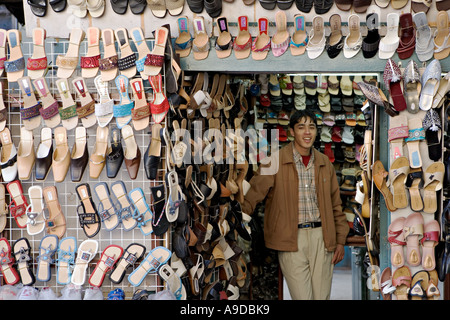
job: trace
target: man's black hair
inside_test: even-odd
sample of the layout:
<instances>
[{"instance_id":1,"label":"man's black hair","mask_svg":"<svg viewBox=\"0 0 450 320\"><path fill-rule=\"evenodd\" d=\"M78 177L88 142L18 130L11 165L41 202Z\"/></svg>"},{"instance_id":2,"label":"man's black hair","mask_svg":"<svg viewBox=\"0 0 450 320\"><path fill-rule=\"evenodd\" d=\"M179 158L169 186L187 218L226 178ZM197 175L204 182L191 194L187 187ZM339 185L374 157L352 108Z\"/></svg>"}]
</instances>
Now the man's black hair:
<instances>
[{"instance_id":1,"label":"man's black hair","mask_svg":"<svg viewBox=\"0 0 450 320\"><path fill-rule=\"evenodd\" d=\"M291 115L289 125L290 128L294 129L294 126L303 118L310 118L311 121L317 126L316 116L314 112L313 112L309 110L306 109L302 110L298 110L294 113Z\"/></svg>"}]
</instances>

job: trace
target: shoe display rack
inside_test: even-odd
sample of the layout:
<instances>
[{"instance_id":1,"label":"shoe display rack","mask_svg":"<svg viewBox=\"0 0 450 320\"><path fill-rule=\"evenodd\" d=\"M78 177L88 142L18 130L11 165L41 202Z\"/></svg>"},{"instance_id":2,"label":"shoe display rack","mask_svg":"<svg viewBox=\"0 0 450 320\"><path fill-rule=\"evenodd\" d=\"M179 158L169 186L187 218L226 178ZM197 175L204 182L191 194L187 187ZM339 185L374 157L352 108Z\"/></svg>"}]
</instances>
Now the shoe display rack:
<instances>
[{"instance_id":1,"label":"shoe display rack","mask_svg":"<svg viewBox=\"0 0 450 320\"><path fill-rule=\"evenodd\" d=\"M20 180L23 193L29 204L32 196L30 189L36 186L44 188L55 187L57 199L65 219L65 232L62 238L74 238L78 247L86 240L96 240L98 245L96 249L91 250L93 257L86 270L84 284L77 288L83 290L90 286L88 280L99 261L104 250L111 245L118 246L124 250L133 243L146 247L145 255L157 247L170 248L170 230L162 235L146 234L137 226L127 231L125 225L121 223L111 231L107 231L104 222L97 234L88 239L80 224L80 220L78 215L80 202L76 189L80 184L89 184L92 200L99 212L101 212L100 201L93 190L98 183L105 183L112 195L111 185L116 182L122 181L128 193L137 188L142 190L147 203L153 204L150 187L165 185L165 147L161 146L161 157L156 176L153 180L148 180L143 164L143 157L152 139L151 129L154 122L150 117L150 125L140 130L134 130L134 138L142 156L136 176L132 178L123 162L115 178L108 178L105 167L97 179L90 178L88 163L80 182L72 182L70 170L62 181L55 182L55 168L51 168L45 180L37 180L34 168L29 179ZM4 73L1 78L3 99L6 109L6 126L10 131L13 144L18 149L22 139L21 132L22 124L20 108L24 98L17 82L8 82ZM45 230L35 235L29 235L26 228L20 228L13 217L8 212L6 226L1 235L9 240L12 248L14 242L22 238L27 238L30 246L29 271L35 275L39 267L38 256L43 254L40 248L41 241L46 234ZM134 268L128 268L123 281L114 284L106 274L100 287L104 296L114 289L123 289L126 299L130 299L137 289L143 289L154 292L164 290L164 285L157 273L147 275L139 285L130 285L126 278ZM45 76L50 94L62 105L62 98L56 85L58 68L54 68L57 56L66 54L70 44L68 40L50 38L45 41L45 47L49 67ZM60 283L57 270L58 254L57 252L50 269L51 275L48 281L36 281L33 286L39 289L50 286L59 297L65 285ZM96 144L98 123L86 129L87 148L90 157L94 151ZM32 131L32 145L35 151L44 138L41 133L46 124L42 121L41 125ZM94 78L85 78L86 87L95 101L99 101L100 95L94 83ZM23 37L21 44L25 59L31 56L33 49L33 43L30 38ZM108 83L107 91L116 104L120 102L120 94L113 80ZM71 152L75 142L76 128L67 131L67 143ZM153 101L153 91L148 81L143 81L147 102ZM82 40L79 52L80 56L85 56L88 50L87 41ZM110 132L118 126L114 117L107 126ZM79 97L71 84L70 92L74 100L79 103ZM82 74L79 66L68 82ZM122 132L121 147L126 150L127 142ZM55 129L51 129L50 137L55 148ZM110 254L115 260L121 255L120 250ZM129 98L134 99L131 85L128 89ZM11 200L7 190L6 191L6 206ZM107 138L108 146L111 146L111 133ZM154 41L148 40L148 45L151 49ZM84 127L80 120L77 127ZM166 119L160 124L165 127ZM49 214L47 204L45 214Z\"/></svg>"}]
</instances>

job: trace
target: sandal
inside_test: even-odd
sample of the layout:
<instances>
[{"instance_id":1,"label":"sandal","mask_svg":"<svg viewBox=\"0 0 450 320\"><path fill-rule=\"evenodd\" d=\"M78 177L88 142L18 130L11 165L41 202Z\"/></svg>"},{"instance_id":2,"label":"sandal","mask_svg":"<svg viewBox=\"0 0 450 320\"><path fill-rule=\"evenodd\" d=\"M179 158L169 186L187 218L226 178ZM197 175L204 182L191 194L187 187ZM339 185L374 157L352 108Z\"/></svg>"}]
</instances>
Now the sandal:
<instances>
[{"instance_id":1,"label":"sandal","mask_svg":"<svg viewBox=\"0 0 450 320\"><path fill-rule=\"evenodd\" d=\"M154 47L151 53L147 55L144 65L145 65L144 69L144 73L149 76L155 76L160 73L162 67L164 63L165 52L165 48L167 43L169 30L164 27L159 27L155 33L155 42Z\"/></svg>"},{"instance_id":2,"label":"sandal","mask_svg":"<svg viewBox=\"0 0 450 320\"><path fill-rule=\"evenodd\" d=\"M75 128L78 124L78 115L76 109L76 104L71 94L67 79L58 79L55 83L57 87L62 102L62 106L59 110L60 117L62 124L67 130L71 130Z\"/></svg>"},{"instance_id":3,"label":"sandal","mask_svg":"<svg viewBox=\"0 0 450 320\"><path fill-rule=\"evenodd\" d=\"M108 83L103 81L101 75L95 76L94 83L96 88L99 96L99 103L95 103L95 115L99 126L104 127L108 125L112 119L114 115L113 110L114 112L114 100L110 98L109 93L108 87Z\"/></svg>"},{"instance_id":4,"label":"sandal","mask_svg":"<svg viewBox=\"0 0 450 320\"><path fill-rule=\"evenodd\" d=\"M117 245L108 245L103 251L101 255L100 259L96 264L96 266L93 271L88 280L89 284L95 287L100 287L102 284L104 279L107 272L113 268L115 264L123 253L123 248Z\"/></svg>"},{"instance_id":5,"label":"sandal","mask_svg":"<svg viewBox=\"0 0 450 320\"><path fill-rule=\"evenodd\" d=\"M252 45L252 58L255 60L262 60L266 58L269 51L271 47L271 38L268 34L269 23L268 18L264 17L258 19L258 24L259 34L254 38Z\"/></svg>"},{"instance_id":6,"label":"sandal","mask_svg":"<svg viewBox=\"0 0 450 320\"><path fill-rule=\"evenodd\" d=\"M425 132L422 124L422 120L417 117L416 118L412 118L408 120L408 137L404 139L408 148L408 156L411 168L413 169L422 168L422 157L420 151L420 141L425 139Z\"/></svg>"},{"instance_id":7,"label":"sandal","mask_svg":"<svg viewBox=\"0 0 450 320\"><path fill-rule=\"evenodd\" d=\"M178 300L186 300L186 290L184 286L180 277L175 272L168 264L164 264L159 268L158 273L162 279L167 283L168 289L169 290L173 293L177 301Z\"/></svg>"},{"instance_id":8,"label":"sandal","mask_svg":"<svg viewBox=\"0 0 450 320\"><path fill-rule=\"evenodd\" d=\"M166 14L167 10L167 8L164 0L157 0L153 1L147 0L147 5L151 11L154 16L158 18L164 18Z\"/></svg>"},{"instance_id":9,"label":"sandal","mask_svg":"<svg viewBox=\"0 0 450 320\"><path fill-rule=\"evenodd\" d=\"M0 84L0 131L3 131L6 126L7 118L7 111L6 107L4 103L3 94L3 86L4 85ZM1 68L0 70L0 75L1 73Z\"/></svg>"},{"instance_id":10,"label":"sandal","mask_svg":"<svg viewBox=\"0 0 450 320\"><path fill-rule=\"evenodd\" d=\"M441 79L441 71L442 73L441 66L439 60L434 59L426 68L422 76L421 82L422 84L422 89L420 95L419 104L419 108L424 111L427 111L432 108L433 104L434 98L439 88L440 83Z\"/></svg>"},{"instance_id":11,"label":"sandal","mask_svg":"<svg viewBox=\"0 0 450 320\"><path fill-rule=\"evenodd\" d=\"M233 47L235 54L236 59L243 59L247 58L250 54L251 50L252 40L251 36L248 30L248 16L239 16L238 19L239 28L239 32L233 43Z\"/></svg>"},{"instance_id":12,"label":"sandal","mask_svg":"<svg viewBox=\"0 0 450 320\"><path fill-rule=\"evenodd\" d=\"M362 38L360 28L360 20L358 14L353 14L348 17L349 33L345 38L344 43L343 51L346 58L351 58L355 56L360 50L362 45Z\"/></svg>"},{"instance_id":13,"label":"sandal","mask_svg":"<svg viewBox=\"0 0 450 320\"><path fill-rule=\"evenodd\" d=\"M174 43L175 51L180 57L181 58L189 56L192 46L192 37L189 30L188 20L189 19L185 16L178 18L177 22L178 24L179 34Z\"/></svg>"},{"instance_id":14,"label":"sandal","mask_svg":"<svg viewBox=\"0 0 450 320\"><path fill-rule=\"evenodd\" d=\"M404 157L399 157L394 160L389 169L389 182L391 191L393 195L393 204L397 209L406 208L408 205L408 201L406 193L405 184L410 170L408 158Z\"/></svg>"},{"instance_id":15,"label":"sandal","mask_svg":"<svg viewBox=\"0 0 450 320\"><path fill-rule=\"evenodd\" d=\"M2 273L4 282L9 285L14 285L20 281L20 277L17 271L13 266L15 262L14 258L11 254L11 247L7 239L3 237L4 238L0 238L0 272Z\"/></svg>"},{"instance_id":16,"label":"sandal","mask_svg":"<svg viewBox=\"0 0 450 320\"><path fill-rule=\"evenodd\" d=\"M27 3L30 7L31 12L36 16L39 17L43 17L46 15L47 7L47 2L42 0L27 0Z\"/></svg>"},{"instance_id":17,"label":"sandal","mask_svg":"<svg viewBox=\"0 0 450 320\"><path fill-rule=\"evenodd\" d=\"M158 75L149 77L149 81L154 92L154 98L150 105L152 117L153 121L157 124L160 124L164 119L170 107L168 100L163 91L162 82L162 75L159 73Z\"/></svg>"},{"instance_id":18,"label":"sandal","mask_svg":"<svg viewBox=\"0 0 450 320\"><path fill-rule=\"evenodd\" d=\"M0 189L0 232L3 232L6 226L7 221L8 207L6 203L5 192L5 188L4 184L1 184Z\"/></svg>"},{"instance_id":19,"label":"sandal","mask_svg":"<svg viewBox=\"0 0 450 320\"><path fill-rule=\"evenodd\" d=\"M96 27L89 27L86 34L87 40L87 50L86 55L81 57L80 61L81 73L82 78L92 78L96 76L98 72L99 68L99 61L101 57L100 50L100 29Z\"/></svg>"},{"instance_id":20,"label":"sandal","mask_svg":"<svg viewBox=\"0 0 450 320\"><path fill-rule=\"evenodd\" d=\"M144 88L143 79L141 78L136 78L129 81L133 92L135 103L134 107L131 114L133 127L137 131L143 130L148 127L150 119L151 110L150 109L150 105L147 100Z\"/></svg>"},{"instance_id":21,"label":"sandal","mask_svg":"<svg viewBox=\"0 0 450 320\"><path fill-rule=\"evenodd\" d=\"M438 222L434 219L424 224L423 234L423 238L421 239L422 251L422 259L421 264L425 271L432 271L436 268L435 250L435 246L439 243L440 239L440 226Z\"/></svg>"},{"instance_id":22,"label":"sandal","mask_svg":"<svg viewBox=\"0 0 450 320\"><path fill-rule=\"evenodd\" d=\"M405 263L403 247L406 245L405 238L404 229L405 221L405 217L399 217L394 219L389 226L388 235L388 242L390 243L391 251L390 261L393 267L398 268L402 267Z\"/></svg>"},{"instance_id":23,"label":"sandal","mask_svg":"<svg viewBox=\"0 0 450 320\"><path fill-rule=\"evenodd\" d=\"M324 27L324 22L322 16L315 16L313 19L313 27L311 31L308 43L306 47L307 54L310 59L316 59L321 55L325 48L326 41Z\"/></svg>"},{"instance_id":24,"label":"sandal","mask_svg":"<svg viewBox=\"0 0 450 320\"><path fill-rule=\"evenodd\" d=\"M306 48L308 41L308 36L305 29L305 17L299 14L294 16L295 31L294 32L291 38L290 45L290 50L292 55L295 56L304 54L306 50ZM330 22L331 26L334 26L331 24Z\"/></svg>"},{"instance_id":25,"label":"sandal","mask_svg":"<svg viewBox=\"0 0 450 320\"><path fill-rule=\"evenodd\" d=\"M97 211L101 219L102 223L107 231L111 231L118 227L120 223L120 216L118 215L118 211L111 197L109 189L105 182L99 182L94 187L94 193L99 201Z\"/></svg>"},{"instance_id":26,"label":"sandal","mask_svg":"<svg viewBox=\"0 0 450 320\"><path fill-rule=\"evenodd\" d=\"M129 80L126 76L120 75L115 78L115 83L118 91L120 95L120 103L113 106L113 113L116 120L117 128L121 129L131 121L132 110L134 107L134 102L130 99L128 91L129 85Z\"/></svg>"},{"instance_id":27,"label":"sandal","mask_svg":"<svg viewBox=\"0 0 450 320\"><path fill-rule=\"evenodd\" d=\"M399 15L396 13L389 13L387 16L387 32L385 36L380 40L379 46L378 57L381 59L389 59L393 56L397 49L399 44L400 38L398 35L399 21Z\"/></svg>"},{"instance_id":28,"label":"sandal","mask_svg":"<svg viewBox=\"0 0 450 320\"><path fill-rule=\"evenodd\" d=\"M121 256L119 261L115 265L113 271L110 273L109 278L112 282L119 285L122 281L128 268L134 266L137 261L142 258L145 254L146 250L145 246L138 243L131 243L123 252L122 256Z\"/></svg>"},{"instance_id":29,"label":"sandal","mask_svg":"<svg viewBox=\"0 0 450 320\"><path fill-rule=\"evenodd\" d=\"M44 76L47 69L47 59L45 49L45 43L46 33L45 29L41 28L33 28L33 54L28 58L27 63L27 75L32 79L36 79Z\"/></svg>"},{"instance_id":30,"label":"sandal","mask_svg":"<svg viewBox=\"0 0 450 320\"><path fill-rule=\"evenodd\" d=\"M95 114L95 102L89 92L83 77L79 77L72 80L72 84L74 87L80 100L80 106L77 106L76 111L78 116L81 120L82 124L86 129L96 124L97 120Z\"/></svg>"},{"instance_id":31,"label":"sandal","mask_svg":"<svg viewBox=\"0 0 450 320\"><path fill-rule=\"evenodd\" d=\"M375 184L378 190L380 191L384 198L386 206L389 211L393 212L397 210L393 203L393 196L387 185L386 178L388 176L388 172L386 172L382 163L380 160L374 162L372 170L372 177Z\"/></svg>"},{"instance_id":32,"label":"sandal","mask_svg":"<svg viewBox=\"0 0 450 320\"><path fill-rule=\"evenodd\" d=\"M175 171L171 171L166 174L166 182L169 189L169 193L165 211L168 222L174 222L178 220L179 212L184 205L181 203L185 202L185 197L178 182L178 175Z\"/></svg>"},{"instance_id":33,"label":"sandal","mask_svg":"<svg viewBox=\"0 0 450 320\"><path fill-rule=\"evenodd\" d=\"M6 34L8 43L9 51L9 60L4 60L4 69L7 74L7 78L8 82L16 82L19 78L23 77L25 66L25 62L21 47L21 31L14 29L10 29L12 30L8 30Z\"/></svg>"},{"instance_id":34,"label":"sandal","mask_svg":"<svg viewBox=\"0 0 450 320\"><path fill-rule=\"evenodd\" d=\"M450 45L448 42L450 35L448 28L449 19L447 13L442 11L438 12L436 20L436 29L434 37L434 46L435 44L434 53L434 58L438 60L446 59L450 53Z\"/></svg>"},{"instance_id":35,"label":"sandal","mask_svg":"<svg viewBox=\"0 0 450 320\"><path fill-rule=\"evenodd\" d=\"M40 97L42 107L39 111L47 127L54 128L59 125L61 120L59 112L59 104L57 100L53 97L49 90L48 85L46 79L41 77L33 81L33 84Z\"/></svg>"},{"instance_id":36,"label":"sandal","mask_svg":"<svg viewBox=\"0 0 450 320\"><path fill-rule=\"evenodd\" d=\"M11 201L9 205L9 211L14 218L19 228L26 228L26 224L27 220L26 212L28 205L28 203L23 193L21 182L18 180L10 182L5 186L7 190L10 195Z\"/></svg>"},{"instance_id":37,"label":"sandal","mask_svg":"<svg viewBox=\"0 0 450 320\"><path fill-rule=\"evenodd\" d=\"M419 70L416 61L411 60L405 69L403 76L403 81L404 93L408 112L412 114L419 112L419 98L420 92L422 87L421 82Z\"/></svg>"},{"instance_id":38,"label":"sandal","mask_svg":"<svg viewBox=\"0 0 450 320\"><path fill-rule=\"evenodd\" d=\"M431 31L431 29L428 23L426 15L424 12L420 12L413 15L413 20L416 27L416 42L415 51L419 61L424 62L429 60L433 57L434 51L434 37Z\"/></svg>"},{"instance_id":39,"label":"sandal","mask_svg":"<svg viewBox=\"0 0 450 320\"><path fill-rule=\"evenodd\" d=\"M6 46L7 40L7 30L4 29L0 29L0 76L2 76L4 71L4 62L5 62L7 58L6 56L7 50Z\"/></svg>"},{"instance_id":40,"label":"sandal","mask_svg":"<svg viewBox=\"0 0 450 320\"><path fill-rule=\"evenodd\" d=\"M135 209L133 213L133 217L137 222L137 226L141 231L145 235L149 235L153 233L153 225L152 227L153 214L147 202L144 194L141 188L136 188L131 190L128 195L134 205Z\"/></svg>"},{"instance_id":41,"label":"sandal","mask_svg":"<svg viewBox=\"0 0 450 320\"><path fill-rule=\"evenodd\" d=\"M383 79L385 85L389 90L390 95L393 102L393 105L396 110L400 112L407 108L405 99L403 94L403 90L401 86L402 75L399 67L393 60L389 58L387 62L384 70Z\"/></svg>"},{"instance_id":42,"label":"sandal","mask_svg":"<svg viewBox=\"0 0 450 320\"><path fill-rule=\"evenodd\" d=\"M4 182L10 182L16 179L18 173L17 156L17 150L12 140L10 131L7 126L3 131L0 132L1 152L0 150L1 158L0 164L1 170L1 174Z\"/></svg>"},{"instance_id":43,"label":"sandal","mask_svg":"<svg viewBox=\"0 0 450 320\"><path fill-rule=\"evenodd\" d=\"M22 285L27 286L32 286L35 282L35 277L33 273L32 267L31 248L30 244L27 238L19 238L14 244L12 250L14 253L14 255Z\"/></svg>"},{"instance_id":44,"label":"sandal","mask_svg":"<svg viewBox=\"0 0 450 320\"><path fill-rule=\"evenodd\" d=\"M272 52L275 57L279 57L286 52L289 46L290 42L290 37L289 33L287 29L286 15L284 11L278 11L275 16L277 29L276 33L272 36L271 45Z\"/></svg>"},{"instance_id":45,"label":"sandal","mask_svg":"<svg viewBox=\"0 0 450 320\"><path fill-rule=\"evenodd\" d=\"M96 140L93 151L90 157L89 162L89 174L90 178L95 179L99 178L103 169L105 165L106 159L106 154L108 146L109 126L103 127L98 126L96 133Z\"/></svg>"},{"instance_id":46,"label":"sandal","mask_svg":"<svg viewBox=\"0 0 450 320\"><path fill-rule=\"evenodd\" d=\"M141 153L134 136L133 129L128 124L122 128L122 136L125 142L124 160L130 179L132 180L136 179L138 173L141 160Z\"/></svg>"},{"instance_id":47,"label":"sandal","mask_svg":"<svg viewBox=\"0 0 450 320\"><path fill-rule=\"evenodd\" d=\"M118 71L118 57L115 45L115 40L114 31L111 29L102 29L103 53L103 57L99 61L99 69L101 72L102 81L106 82L110 81L116 78Z\"/></svg>"},{"instance_id":48,"label":"sandal","mask_svg":"<svg viewBox=\"0 0 450 320\"><path fill-rule=\"evenodd\" d=\"M437 191L441 190L443 186L443 182L445 171L445 167L444 163L439 161L431 164L425 169L424 174L423 196L423 200L424 204L423 212L428 213L434 213L438 210L437 199Z\"/></svg>"},{"instance_id":49,"label":"sandal","mask_svg":"<svg viewBox=\"0 0 450 320\"><path fill-rule=\"evenodd\" d=\"M98 244L97 240L88 239L83 241L78 248L77 253L77 257L75 261L75 266L72 273L71 278L71 282L72 284L81 286L85 283L88 265L94 258L97 253L98 248Z\"/></svg>"},{"instance_id":50,"label":"sandal","mask_svg":"<svg viewBox=\"0 0 450 320\"><path fill-rule=\"evenodd\" d=\"M422 168L416 169L411 169L406 182L404 186L408 188L410 197L410 206L412 211L419 212L423 210L423 202L420 190L423 186L423 180L422 175L423 177Z\"/></svg>"},{"instance_id":51,"label":"sandal","mask_svg":"<svg viewBox=\"0 0 450 320\"><path fill-rule=\"evenodd\" d=\"M428 155L429 159L435 161L439 161L442 156L441 131L442 127L440 118L438 113L433 109L427 111L422 123L425 134L425 138L427 143Z\"/></svg>"},{"instance_id":52,"label":"sandal","mask_svg":"<svg viewBox=\"0 0 450 320\"><path fill-rule=\"evenodd\" d=\"M171 251L166 248L162 246L158 246L151 250L137 268L128 276L128 280L130 284L136 287L141 285L145 278L147 274L152 273L157 273L162 265L164 265L170 259L171 255Z\"/></svg>"},{"instance_id":53,"label":"sandal","mask_svg":"<svg viewBox=\"0 0 450 320\"><path fill-rule=\"evenodd\" d=\"M71 182L80 182L81 179L84 173L89 161L88 143L87 139L86 128L80 126L75 129L75 140L71 152L70 169Z\"/></svg>"},{"instance_id":54,"label":"sandal","mask_svg":"<svg viewBox=\"0 0 450 320\"><path fill-rule=\"evenodd\" d=\"M128 36L127 29L123 28L115 29L115 36L118 41L121 53L121 57L118 61L118 67L120 74L125 76L129 78L133 78L136 74L137 69L136 68L136 55L133 51L130 45Z\"/></svg>"},{"instance_id":55,"label":"sandal","mask_svg":"<svg viewBox=\"0 0 450 320\"><path fill-rule=\"evenodd\" d=\"M233 45L233 40L231 35L228 29L228 25L227 18L223 16L218 18L216 23L219 30L219 34L217 38L216 37L215 50L218 58L222 59L228 57L231 53L231 49Z\"/></svg>"},{"instance_id":56,"label":"sandal","mask_svg":"<svg viewBox=\"0 0 450 320\"><path fill-rule=\"evenodd\" d=\"M363 40L362 45L362 49L364 58L372 58L377 54L380 40L381 38L379 32L379 17L377 13L373 12L374 13L369 13L366 17L366 24L368 31L367 36Z\"/></svg>"},{"instance_id":57,"label":"sandal","mask_svg":"<svg viewBox=\"0 0 450 320\"><path fill-rule=\"evenodd\" d=\"M80 226L83 230L85 234L88 238L92 238L100 231L101 225L101 221L92 198L90 188L88 183L84 183L76 186L76 190L80 203L77 207L77 212L80 224ZM79 210L82 209L82 211Z\"/></svg>"},{"instance_id":58,"label":"sandal","mask_svg":"<svg viewBox=\"0 0 450 320\"><path fill-rule=\"evenodd\" d=\"M69 78L73 73L77 67L78 63L79 50L80 44L84 36L84 30L77 28L71 30L68 49L65 55L58 55L56 59L57 73L57 78Z\"/></svg>"},{"instance_id":59,"label":"sandal","mask_svg":"<svg viewBox=\"0 0 450 320\"><path fill-rule=\"evenodd\" d=\"M194 39L192 43L193 45L194 58L197 60L201 60L206 59L209 53L210 46L210 42L208 34L206 32L204 20L203 16L199 16L194 19Z\"/></svg>"},{"instance_id":60,"label":"sandal","mask_svg":"<svg viewBox=\"0 0 450 320\"><path fill-rule=\"evenodd\" d=\"M27 208L26 212L27 218L27 233L30 235L36 235L40 233L45 229L46 223L44 215L44 209L43 194L42 187L38 186L31 186L28 190L28 194L30 199L30 203Z\"/></svg>"},{"instance_id":61,"label":"sandal","mask_svg":"<svg viewBox=\"0 0 450 320\"><path fill-rule=\"evenodd\" d=\"M133 217L133 213L135 209L133 204L130 198L129 198L125 184L121 181L117 181L112 183L110 188L112 192L117 200L118 207L119 207L118 211L118 215L123 226L123 231L129 231L133 229L137 226L137 221Z\"/></svg>"},{"instance_id":62,"label":"sandal","mask_svg":"<svg viewBox=\"0 0 450 320\"><path fill-rule=\"evenodd\" d=\"M152 209L154 214L154 218L152 222L153 224L153 228L154 234L158 236L162 236L166 233L168 229L170 224L167 219L165 212L166 203L165 202L165 186L166 185L162 184L158 186L149 187L152 195Z\"/></svg>"},{"instance_id":63,"label":"sandal","mask_svg":"<svg viewBox=\"0 0 450 320\"><path fill-rule=\"evenodd\" d=\"M161 131L162 129L161 124L154 124L152 127L151 141L147 150L144 156L144 161L145 165L144 166L147 178L151 180L155 180L157 178L159 165L161 156Z\"/></svg>"},{"instance_id":64,"label":"sandal","mask_svg":"<svg viewBox=\"0 0 450 320\"><path fill-rule=\"evenodd\" d=\"M56 235L46 235L41 239L39 247L39 254L37 258L38 264L36 274L36 278L38 281L47 282L51 279L51 264L55 264L55 260L54 256L56 252L58 247L58 243L59 239Z\"/></svg>"},{"instance_id":65,"label":"sandal","mask_svg":"<svg viewBox=\"0 0 450 320\"><path fill-rule=\"evenodd\" d=\"M400 35L399 45L397 49L398 56L400 60L405 60L411 57L414 52L415 48L415 31L413 26L413 22L411 13L402 13L399 19L400 23L401 37Z\"/></svg>"},{"instance_id":66,"label":"sandal","mask_svg":"<svg viewBox=\"0 0 450 320\"><path fill-rule=\"evenodd\" d=\"M147 55L151 53L144 36L141 28L133 28L131 31L131 36L137 49L138 53L138 57L136 61L136 67L137 71L141 73L141 77L143 78L147 76L144 72L145 67L145 63L147 56Z\"/></svg>"},{"instance_id":67,"label":"sandal","mask_svg":"<svg viewBox=\"0 0 450 320\"><path fill-rule=\"evenodd\" d=\"M46 233L49 234L54 235L61 239L66 231L66 220L59 202L57 188L54 186L50 186L43 188L43 196L45 203L46 207L46 211L48 211L48 219L46 216Z\"/></svg>"},{"instance_id":68,"label":"sandal","mask_svg":"<svg viewBox=\"0 0 450 320\"><path fill-rule=\"evenodd\" d=\"M75 254L77 250L77 241L75 237L64 237L59 243L57 254L57 269L56 280L58 284L65 285L69 284L71 281L72 271L74 266L75 260Z\"/></svg>"},{"instance_id":69,"label":"sandal","mask_svg":"<svg viewBox=\"0 0 450 320\"><path fill-rule=\"evenodd\" d=\"M417 212L412 213L405 219L404 224L403 231L407 249L406 252L406 262L411 266L419 266L422 260L419 246L419 242L423 237L423 227L424 221L421 213Z\"/></svg>"}]
</instances>

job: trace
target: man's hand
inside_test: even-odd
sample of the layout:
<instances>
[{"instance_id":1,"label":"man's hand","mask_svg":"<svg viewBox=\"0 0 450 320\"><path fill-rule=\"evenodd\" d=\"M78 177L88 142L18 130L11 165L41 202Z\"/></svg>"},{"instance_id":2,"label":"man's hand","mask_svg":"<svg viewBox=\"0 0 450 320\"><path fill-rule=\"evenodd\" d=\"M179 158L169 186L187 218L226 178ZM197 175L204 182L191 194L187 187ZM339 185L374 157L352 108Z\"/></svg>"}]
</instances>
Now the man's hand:
<instances>
[{"instance_id":1,"label":"man's hand","mask_svg":"<svg viewBox=\"0 0 450 320\"><path fill-rule=\"evenodd\" d=\"M343 245L341 244L337 244L336 249L334 252L333 258L332 259L332 263L335 265L341 261L343 260L345 253L345 249Z\"/></svg>"}]
</instances>

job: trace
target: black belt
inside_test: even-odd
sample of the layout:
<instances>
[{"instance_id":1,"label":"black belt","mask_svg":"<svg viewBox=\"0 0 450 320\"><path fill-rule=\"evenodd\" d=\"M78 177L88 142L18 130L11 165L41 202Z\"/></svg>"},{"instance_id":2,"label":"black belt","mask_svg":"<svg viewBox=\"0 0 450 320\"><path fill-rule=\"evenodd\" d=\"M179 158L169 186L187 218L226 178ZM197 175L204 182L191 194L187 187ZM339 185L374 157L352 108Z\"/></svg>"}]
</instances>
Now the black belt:
<instances>
[{"instance_id":1,"label":"black belt","mask_svg":"<svg viewBox=\"0 0 450 320\"><path fill-rule=\"evenodd\" d=\"M313 228L321 227L321 222L307 222L309 223L304 223L298 224L298 228L300 229Z\"/></svg>"}]
</instances>

